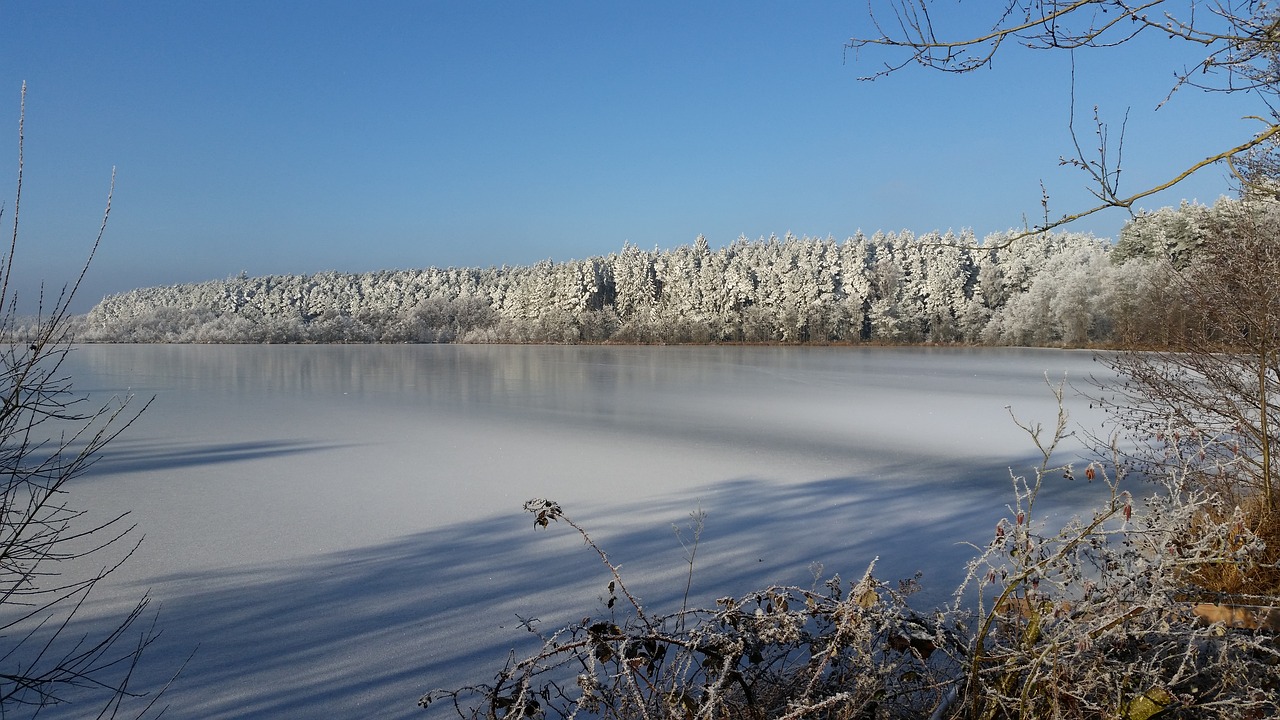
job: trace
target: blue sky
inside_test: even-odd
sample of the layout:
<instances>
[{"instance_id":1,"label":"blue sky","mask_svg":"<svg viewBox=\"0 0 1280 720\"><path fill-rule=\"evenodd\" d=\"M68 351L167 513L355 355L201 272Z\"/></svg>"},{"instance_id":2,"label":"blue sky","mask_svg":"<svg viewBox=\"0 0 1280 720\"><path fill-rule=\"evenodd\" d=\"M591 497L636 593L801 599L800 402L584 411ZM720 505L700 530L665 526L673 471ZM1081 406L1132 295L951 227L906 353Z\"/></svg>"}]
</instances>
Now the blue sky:
<instances>
[{"instance_id":1,"label":"blue sky","mask_svg":"<svg viewBox=\"0 0 1280 720\"><path fill-rule=\"evenodd\" d=\"M30 299L36 277L57 286L69 279L95 234L113 166L118 174L111 222L77 308L83 310L106 293L232 275L517 264L609 254L629 242L644 248L674 247L705 233L713 247L773 233L845 237L857 231L973 229L979 236L1038 218L1043 180L1057 215L1089 204L1082 174L1058 167L1059 156L1070 151L1068 57L1013 49L988 70L962 77L912 69L874 83L860 82L878 58L846 54L843 42L868 26L864 2L346 2L0 1L0 198L11 220L20 86L28 82L20 292ZM1192 59L1183 47L1154 38L1131 46L1077 56L1077 122L1087 143L1093 105L1117 125L1129 110L1124 183L1131 191L1248 136L1254 127L1240 117L1256 110L1243 99L1183 92L1157 112L1178 67ZM1182 197L1211 201L1229 190L1224 169L1210 169L1145 206L1173 205ZM1113 238L1125 216L1112 211L1075 227ZM953 16L940 8L939 26L972 18L973 2Z\"/></svg>"}]
</instances>

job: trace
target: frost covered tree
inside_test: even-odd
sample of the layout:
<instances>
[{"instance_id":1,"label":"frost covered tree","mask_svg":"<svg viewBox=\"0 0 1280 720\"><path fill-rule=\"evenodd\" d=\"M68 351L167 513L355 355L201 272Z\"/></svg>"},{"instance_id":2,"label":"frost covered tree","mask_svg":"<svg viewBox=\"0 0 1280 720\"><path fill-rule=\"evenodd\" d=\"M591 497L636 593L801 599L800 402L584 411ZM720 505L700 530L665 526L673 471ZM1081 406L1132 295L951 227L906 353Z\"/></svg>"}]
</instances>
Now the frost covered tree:
<instances>
[{"instance_id":1,"label":"frost covered tree","mask_svg":"<svg viewBox=\"0 0 1280 720\"><path fill-rule=\"evenodd\" d=\"M638 339L644 339L654 319L653 315L658 296L658 286L652 256L627 242L620 253L610 257L614 290L614 309L622 325Z\"/></svg>"},{"instance_id":2,"label":"frost covered tree","mask_svg":"<svg viewBox=\"0 0 1280 720\"><path fill-rule=\"evenodd\" d=\"M1016 282L1027 283L1026 289L1009 297L1008 301L995 313L984 333L989 342L1029 345L1063 344L1078 346L1105 339L1098 331L1110 326L1098 320L1101 299L1108 285L1105 274L1110 268L1105 244L1088 236L1080 236L1064 243L1032 273L1025 273L1025 256L1016 253L1011 274Z\"/></svg>"},{"instance_id":3,"label":"frost covered tree","mask_svg":"<svg viewBox=\"0 0 1280 720\"><path fill-rule=\"evenodd\" d=\"M1176 265L1184 266L1204 243L1211 210L1205 206L1184 201L1179 208L1163 208L1153 211L1140 213L1122 227L1113 258L1115 262L1122 263L1134 257L1166 258Z\"/></svg>"},{"instance_id":4,"label":"frost covered tree","mask_svg":"<svg viewBox=\"0 0 1280 720\"><path fill-rule=\"evenodd\" d=\"M84 338L99 341L166 342L855 342L1067 342L1081 333L1004 333L1002 310L1029 292L1040 275L1062 263L1058 256L1101 249L1102 243L1088 236L1048 233L1011 245L999 234L978 244L970 234L902 233L855 234L839 243L832 237L773 236L752 241L744 237L714 251L705 238L690 245L644 251L629 244L610 256L560 262L545 260L530 266L477 269L458 268L233 278L186 285L140 289L105 298L83 319ZM1118 324L1105 317L1104 284L1094 281L1079 288L1098 316L1087 336L1090 342L1105 340L1103 330ZM1040 319L1056 328L1060 319L1041 313ZM1064 313L1079 309L1064 301L1056 307Z\"/></svg>"}]
</instances>

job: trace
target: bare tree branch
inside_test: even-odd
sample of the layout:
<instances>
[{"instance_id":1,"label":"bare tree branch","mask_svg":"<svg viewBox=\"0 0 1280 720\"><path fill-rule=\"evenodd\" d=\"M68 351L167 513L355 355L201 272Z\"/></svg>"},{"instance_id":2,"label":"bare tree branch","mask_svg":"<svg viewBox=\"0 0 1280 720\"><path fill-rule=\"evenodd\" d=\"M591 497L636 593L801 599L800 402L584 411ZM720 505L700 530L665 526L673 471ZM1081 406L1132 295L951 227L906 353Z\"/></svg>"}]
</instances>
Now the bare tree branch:
<instances>
[{"instance_id":1,"label":"bare tree branch","mask_svg":"<svg viewBox=\"0 0 1280 720\"><path fill-rule=\"evenodd\" d=\"M1168 41L1188 45L1189 61L1175 72L1166 103L1179 88L1190 87L1209 92L1251 95L1265 107L1264 130L1231 148L1209 153L1203 160L1170 174L1168 179L1137 192L1124 193L1119 189L1124 132L1116 145L1114 162L1109 155L1111 144L1095 107L1095 124L1100 138L1097 153L1089 156L1081 149L1074 127L1075 98L1074 59L1072 63L1072 116L1069 123L1076 156L1060 162L1085 171L1099 205L1051 220L1046 212L1045 221L1005 239L1005 243L1056 228L1113 207L1131 211L1136 202L1171 188L1205 167L1222 162L1235 165L1247 152L1276 141L1280 118L1280 11L1259 0L1220 0L1209 4L1195 0L1148 0L1142 3L1125 0L1006 0L989 29L948 39L937 31L931 11L945 0L889 0L883 3L869 2L868 13L873 33L852 37L845 45L857 55L874 50L886 56L880 68L860 79L872 80L891 75L912 64L949 73L969 73L988 66L1010 43L1030 50L1073 51L1114 47L1126 44L1142 34L1162 34ZM881 16L892 16L894 23L882 22Z\"/></svg>"}]
</instances>

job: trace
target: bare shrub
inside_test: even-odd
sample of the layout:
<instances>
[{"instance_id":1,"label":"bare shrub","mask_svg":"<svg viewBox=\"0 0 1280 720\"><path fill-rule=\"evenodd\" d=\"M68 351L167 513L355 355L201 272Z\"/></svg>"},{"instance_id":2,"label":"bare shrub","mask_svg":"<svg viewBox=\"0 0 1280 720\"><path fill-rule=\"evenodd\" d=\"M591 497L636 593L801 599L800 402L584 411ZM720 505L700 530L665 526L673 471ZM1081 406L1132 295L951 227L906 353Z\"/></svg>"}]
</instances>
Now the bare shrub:
<instances>
[{"instance_id":1,"label":"bare shrub","mask_svg":"<svg viewBox=\"0 0 1280 720\"><path fill-rule=\"evenodd\" d=\"M144 595L125 615L88 634L74 628L86 600L97 585L128 560L139 541L125 515L97 519L67 501L71 483L89 470L103 449L138 416L123 399L97 408L75 391L63 365L72 348L70 305L89 261L76 280L51 299L39 298L36 318L20 319L10 282L15 276L14 254L19 244L19 211L21 206L22 128L20 120L18 190L12 213L12 233L7 253L0 259L0 430L0 716L36 715L49 706L77 700L87 702L86 716L114 717L124 708L139 718L160 707L130 686L131 675L142 654L157 636L154 621L146 622L151 599ZM102 237L110 207L110 194L103 221L89 255L90 261Z\"/></svg>"}]
</instances>

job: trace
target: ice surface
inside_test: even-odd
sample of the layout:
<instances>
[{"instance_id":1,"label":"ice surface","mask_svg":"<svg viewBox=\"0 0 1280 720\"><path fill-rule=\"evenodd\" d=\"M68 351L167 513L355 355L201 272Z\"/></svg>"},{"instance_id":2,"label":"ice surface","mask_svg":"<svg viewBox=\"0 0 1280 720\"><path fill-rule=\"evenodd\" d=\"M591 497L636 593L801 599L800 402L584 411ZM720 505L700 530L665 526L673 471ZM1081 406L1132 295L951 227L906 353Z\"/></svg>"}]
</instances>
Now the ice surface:
<instances>
[{"instance_id":1,"label":"ice surface","mask_svg":"<svg viewBox=\"0 0 1280 720\"><path fill-rule=\"evenodd\" d=\"M536 531L520 505L535 495L555 499L621 562L634 590L650 607L674 607L683 591L684 555L671 527L699 507L709 513L692 594L703 604L774 582L808 583L813 561L849 578L879 555L880 577L897 578L924 570L925 602L945 600L968 553L960 541L983 541L1008 500L1009 467L1030 468L1035 449L1009 419L1007 404L1024 418L1052 423L1055 406L1044 378L1079 382L1101 369L1086 352L982 349L412 346L90 346L76 349L68 371L96 403L127 392L155 403L72 490L71 503L103 515L129 509L147 541L86 609L81 627L91 630L147 589L161 605L162 635L137 679L152 684L199 646L184 675L168 694L171 718L420 717L414 701L428 689L488 679L514 643L525 641L515 615L538 617L546 627L599 612L607 576L564 526ZM1096 487L1064 484L1048 499L1063 509L1083 502ZM1100 418L1073 396L1074 418L1095 427Z\"/></svg>"}]
</instances>

